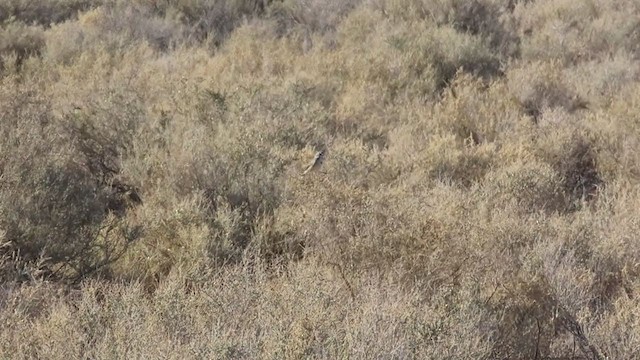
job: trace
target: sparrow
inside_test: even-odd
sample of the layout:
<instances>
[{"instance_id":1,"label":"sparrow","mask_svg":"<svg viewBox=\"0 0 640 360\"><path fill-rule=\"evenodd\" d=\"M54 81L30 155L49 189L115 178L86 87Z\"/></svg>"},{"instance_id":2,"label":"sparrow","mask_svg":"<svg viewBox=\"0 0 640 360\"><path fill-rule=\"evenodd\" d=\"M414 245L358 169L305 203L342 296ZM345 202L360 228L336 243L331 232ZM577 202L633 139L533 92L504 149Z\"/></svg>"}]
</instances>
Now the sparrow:
<instances>
[{"instance_id":1,"label":"sparrow","mask_svg":"<svg viewBox=\"0 0 640 360\"><path fill-rule=\"evenodd\" d=\"M313 161L308 165L306 169L303 173L302 175L304 175L314 170L317 170L322 164L324 160L324 151L320 151L315 154Z\"/></svg>"}]
</instances>

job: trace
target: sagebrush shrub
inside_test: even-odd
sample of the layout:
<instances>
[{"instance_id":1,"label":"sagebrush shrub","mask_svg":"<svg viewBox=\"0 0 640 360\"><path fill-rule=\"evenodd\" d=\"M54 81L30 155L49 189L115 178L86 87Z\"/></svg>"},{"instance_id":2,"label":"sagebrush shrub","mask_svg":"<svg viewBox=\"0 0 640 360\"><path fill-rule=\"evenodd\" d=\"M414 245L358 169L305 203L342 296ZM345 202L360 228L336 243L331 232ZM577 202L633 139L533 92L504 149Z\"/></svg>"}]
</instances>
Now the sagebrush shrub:
<instances>
[{"instance_id":1,"label":"sagebrush shrub","mask_svg":"<svg viewBox=\"0 0 640 360\"><path fill-rule=\"evenodd\" d=\"M16 19L2 21L0 98L0 324L0 358L111 358L115 357L296 358L634 358L639 267L637 202L640 161L636 2L399 0L347 1L58 1L41 4L12 0L0 5ZM316 172L301 174L318 150L325 150L325 162Z\"/></svg>"},{"instance_id":2,"label":"sagebrush shrub","mask_svg":"<svg viewBox=\"0 0 640 360\"><path fill-rule=\"evenodd\" d=\"M14 67L20 69L24 61L28 58L34 56L39 56L42 52L45 45L44 33L41 27L37 26L29 26L19 21L9 20L0 27L0 62L0 75L5 68ZM5 56L10 55L15 56L13 64L5 64Z\"/></svg>"},{"instance_id":3,"label":"sagebrush shrub","mask_svg":"<svg viewBox=\"0 0 640 360\"><path fill-rule=\"evenodd\" d=\"M0 22L12 18L23 22L30 25L34 23L46 27L50 26L53 24L58 23L77 16L78 12L101 5L104 2L100 0L57 0L41 2L36 2L25 0L7 0L0 3Z\"/></svg>"}]
</instances>

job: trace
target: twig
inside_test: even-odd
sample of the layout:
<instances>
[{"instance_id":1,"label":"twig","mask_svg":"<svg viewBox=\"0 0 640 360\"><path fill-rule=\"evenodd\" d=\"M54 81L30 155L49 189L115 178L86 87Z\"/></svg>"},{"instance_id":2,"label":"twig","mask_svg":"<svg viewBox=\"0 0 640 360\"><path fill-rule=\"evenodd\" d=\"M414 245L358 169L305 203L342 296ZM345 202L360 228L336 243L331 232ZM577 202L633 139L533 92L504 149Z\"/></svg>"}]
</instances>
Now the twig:
<instances>
[{"instance_id":1,"label":"twig","mask_svg":"<svg viewBox=\"0 0 640 360\"><path fill-rule=\"evenodd\" d=\"M539 319L536 316L536 322L538 331L537 336L535 353L534 360L537 360L539 357L539 347L541 336L541 328Z\"/></svg>"},{"instance_id":2,"label":"twig","mask_svg":"<svg viewBox=\"0 0 640 360\"><path fill-rule=\"evenodd\" d=\"M338 268L341 277L345 283L348 290L353 301L355 301L355 293L350 283L347 278L341 265L337 263L332 262L328 262L328 264L332 265Z\"/></svg>"}]
</instances>

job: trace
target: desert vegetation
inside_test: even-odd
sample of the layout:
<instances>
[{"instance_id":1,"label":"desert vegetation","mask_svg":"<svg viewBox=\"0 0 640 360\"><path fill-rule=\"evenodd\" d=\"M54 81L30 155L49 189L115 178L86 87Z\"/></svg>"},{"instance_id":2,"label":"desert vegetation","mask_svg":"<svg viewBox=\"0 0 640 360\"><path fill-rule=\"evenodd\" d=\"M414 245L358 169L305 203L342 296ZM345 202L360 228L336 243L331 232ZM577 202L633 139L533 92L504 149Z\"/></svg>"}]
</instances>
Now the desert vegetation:
<instances>
[{"instance_id":1,"label":"desert vegetation","mask_svg":"<svg viewBox=\"0 0 640 360\"><path fill-rule=\"evenodd\" d=\"M640 3L635 0L69 0L0 0L0 358L85 359L387 358L454 359L640 359ZM327 155L321 170L300 176L305 166L321 148Z\"/></svg>"}]
</instances>

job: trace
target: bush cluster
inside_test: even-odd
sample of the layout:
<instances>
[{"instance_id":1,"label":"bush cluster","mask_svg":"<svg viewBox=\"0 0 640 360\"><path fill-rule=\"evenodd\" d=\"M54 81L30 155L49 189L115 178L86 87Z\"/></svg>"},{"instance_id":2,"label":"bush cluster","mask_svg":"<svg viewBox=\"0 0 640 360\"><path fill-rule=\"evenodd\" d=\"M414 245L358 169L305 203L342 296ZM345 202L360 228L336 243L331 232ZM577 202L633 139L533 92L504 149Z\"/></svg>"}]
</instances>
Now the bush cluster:
<instances>
[{"instance_id":1,"label":"bush cluster","mask_svg":"<svg viewBox=\"0 0 640 360\"><path fill-rule=\"evenodd\" d=\"M371 358L486 359L547 358L628 359L639 357L640 309L639 185L640 173L640 6L636 1L476 0L267 1L263 0L61 0L42 2L10 0L0 6L0 358ZM301 173L318 150L325 150L326 160L318 172Z\"/></svg>"}]
</instances>

